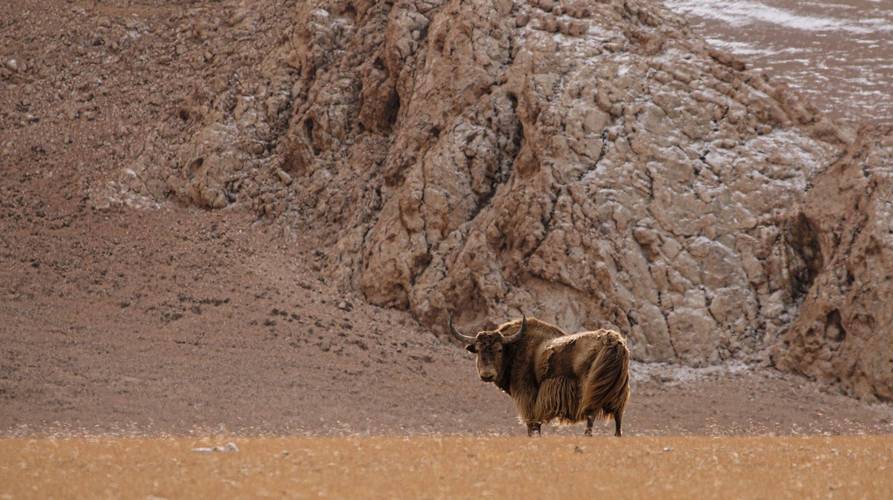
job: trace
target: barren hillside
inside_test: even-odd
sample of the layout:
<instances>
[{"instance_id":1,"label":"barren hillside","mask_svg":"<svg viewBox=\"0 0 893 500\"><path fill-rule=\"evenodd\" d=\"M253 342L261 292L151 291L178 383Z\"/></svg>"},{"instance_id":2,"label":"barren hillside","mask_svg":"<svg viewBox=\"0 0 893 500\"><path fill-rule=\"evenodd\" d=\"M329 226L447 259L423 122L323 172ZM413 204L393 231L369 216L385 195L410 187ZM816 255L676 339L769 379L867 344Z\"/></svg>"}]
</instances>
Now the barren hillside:
<instances>
[{"instance_id":1,"label":"barren hillside","mask_svg":"<svg viewBox=\"0 0 893 500\"><path fill-rule=\"evenodd\" d=\"M291 10L293 28L271 42L272 48L207 82L169 119L151 131L144 150L105 185L90 186L95 205L123 199L136 206L179 201L209 208L242 207L287 226L325 249L325 273L374 304L408 310L424 325L440 328L450 310L467 326L528 311L574 330L608 325L628 333L637 359L704 366L734 359L767 364L783 333L807 334L798 320L802 302L826 267L817 229L855 209L842 199L818 219L798 208L812 187L854 140L874 152L874 166L865 175L881 182L890 166L889 151L822 117L817 111L729 54L707 47L679 18L652 1L574 2L354 2L321 0L301 3ZM846 389L861 396L891 398L892 360L886 330L879 302L865 313L838 311L842 330L861 332L840 340L848 369L837 375ZM260 33L268 26L257 11L243 7L225 21L237 32ZM809 356L794 352L782 366L812 372ZM878 346L865 359L865 343ZM853 287L875 278L865 275Z\"/></svg>"}]
</instances>

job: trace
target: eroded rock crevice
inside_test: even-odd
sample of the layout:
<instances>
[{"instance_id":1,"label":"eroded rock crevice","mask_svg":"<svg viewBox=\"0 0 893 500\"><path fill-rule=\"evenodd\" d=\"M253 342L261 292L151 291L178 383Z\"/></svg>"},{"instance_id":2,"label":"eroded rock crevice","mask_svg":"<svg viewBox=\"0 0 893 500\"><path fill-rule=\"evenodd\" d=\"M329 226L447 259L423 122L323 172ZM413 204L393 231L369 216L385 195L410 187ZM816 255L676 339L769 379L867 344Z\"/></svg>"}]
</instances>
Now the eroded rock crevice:
<instances>
[{"instance_id":1,"label":"eroded rock crevice","mask_svg":"<svg viewBox=\"0 0 893 500\"><path fill-rule=\"evenodd\" d=\"M824 265L817 268L808 291L805 295L797 317L783 335L783 343L773 351L773 360L780 368L796 371L841 388L852 395L868 399L893 400L893 343L890 336L893 317L887 302L893 287L893 227L890 222L893 216L893 130L865 128L841 158L815 178L813 187L801 204L802 216L812 222L807 248L817 246L819 251L805 253L822 256Z\"/></svg>"}]
</instances>

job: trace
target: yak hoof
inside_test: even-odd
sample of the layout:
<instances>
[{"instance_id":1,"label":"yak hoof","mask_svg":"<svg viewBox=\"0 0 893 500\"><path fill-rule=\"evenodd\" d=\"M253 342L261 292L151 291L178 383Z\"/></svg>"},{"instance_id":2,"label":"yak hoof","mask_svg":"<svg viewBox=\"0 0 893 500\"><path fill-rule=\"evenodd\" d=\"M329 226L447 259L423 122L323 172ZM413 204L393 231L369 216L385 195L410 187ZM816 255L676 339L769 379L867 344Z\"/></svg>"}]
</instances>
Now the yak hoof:
<instances>
[{"instance_id":1,"label":"yak hoof","mask_svg":"<svg viewBox=\"0 0 893 500\"><path fill-rule=\"evenodd\" d=\"M592 429L586 429L584 432L584 436L592 436Z\"/></svg>"}]
</instances>

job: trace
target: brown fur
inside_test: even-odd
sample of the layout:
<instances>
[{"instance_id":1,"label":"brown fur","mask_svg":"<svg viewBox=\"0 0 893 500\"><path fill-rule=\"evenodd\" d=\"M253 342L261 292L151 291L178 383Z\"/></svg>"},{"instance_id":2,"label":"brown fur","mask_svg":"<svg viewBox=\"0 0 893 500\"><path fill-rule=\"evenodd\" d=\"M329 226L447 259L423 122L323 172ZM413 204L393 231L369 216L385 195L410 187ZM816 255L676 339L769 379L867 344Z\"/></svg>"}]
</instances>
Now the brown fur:
<instances>
[{"instance_id":1,"label":"brown fur","mask_svg":"<svg viewBox=\"0 0 893 500\"><path fill-rule=\"evenodd\" d=\"M521 420L527 424L529 433L538 432L541 424L556 420L563 423L587 422L587 434L591 432L592 419L613 417L615 424L615 435L621 435L621 420L629 394L629 353L624 339L617 331L599 330L568 335L556 326L531 318L522 339L512 342L502 342L520 329L521 321L517 320L500 325L496 330L479 332L469 349L478 353L478 367L481 373L494 371L496 376L493 382L513 398Z\"/></svg>"},{"instance_id":2,"label":"brown fur","mask_svg":"<svg viewBox=\"0 0 893 500\"><path fill-rule=\"evenodd\" d=\"M570 378L562 377L553 377L542 381L539 387L534 413L538 421L547 422L556 419L562 423L574 423L580 420L577 417L580 398L578 381Z\"/></svg>"}]
</instances>

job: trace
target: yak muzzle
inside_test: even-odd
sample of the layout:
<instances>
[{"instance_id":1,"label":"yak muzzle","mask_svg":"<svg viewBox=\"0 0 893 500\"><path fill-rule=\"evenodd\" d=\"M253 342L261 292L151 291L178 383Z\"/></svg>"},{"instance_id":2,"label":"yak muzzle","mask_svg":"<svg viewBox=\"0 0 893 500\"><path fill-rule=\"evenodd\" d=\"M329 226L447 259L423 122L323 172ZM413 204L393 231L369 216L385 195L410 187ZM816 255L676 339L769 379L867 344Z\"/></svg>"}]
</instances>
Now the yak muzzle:
<instances>
[{"instance_id":1,"label":"yak muzzle","mask_svg":"<svg viewBox=\"0 0 893 500\"><path fill-rule=\"evenodd\" d=\"M481 373L480 376L481 380L485 382L493 382L495 379L495 374L489 373Z\"/></svg>"}]
</instances>

